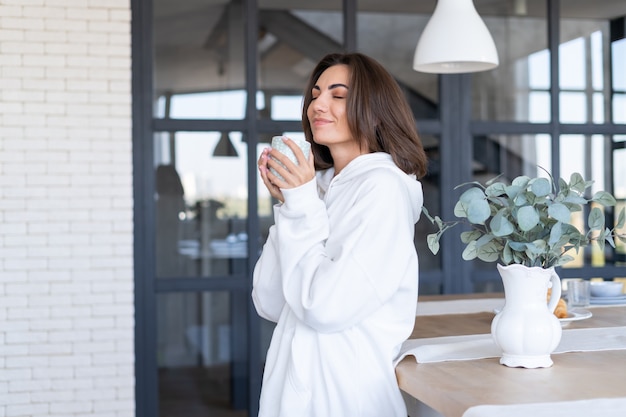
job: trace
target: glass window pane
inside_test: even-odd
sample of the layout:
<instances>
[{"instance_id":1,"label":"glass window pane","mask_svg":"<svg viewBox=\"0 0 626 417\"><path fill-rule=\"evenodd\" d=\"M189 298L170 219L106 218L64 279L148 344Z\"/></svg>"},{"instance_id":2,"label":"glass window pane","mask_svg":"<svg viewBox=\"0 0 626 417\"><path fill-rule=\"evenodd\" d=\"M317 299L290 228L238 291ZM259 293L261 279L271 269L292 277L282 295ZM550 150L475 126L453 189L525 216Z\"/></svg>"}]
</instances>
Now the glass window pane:
<instances>
[{"instance_id":1,"label":"glass window pane","mask_svg":"<svg viewBox=\"0 0 626 417\"><path fill-rule=\"evenodd\" d=\"M472 92L473 118L480 120L535 122L543 123L550 120L549 100L545 102L546 106L535 108L532 101L536 99L532 94L541 91L546 91L550 86L550 73L547 30L546 5L544 0L531 3L520 2L524 7L516 10L504 3L498 3L499 7L491 6L477 7L495 41L500 63L496 69L472 74Z\"/></svg>"},{"instance_id":2,"label":"glass window pane","mask_svg":"<svg viewBox=\"0 0 626 417\"><path fill-rule=\"evenodd\" d=\"M593 93L593 102L592 106L593 112L593 123L597 123L600 124L605 122L605 108L604 104L605 100L605 95L601 93Z\"/></svg>"},{"instance_id":3,"label":"glass window pane","mask_svg":"<svg viewBox=\"0 0 626 417\"><path fill-rule=\"evenodd\" d=\"M157 344L159 407L159 415L165 417L216 415L227 417L247 417L247 383L244 365L247 353L245 340L238 340L246 334L233 329L245 329L246 323L245 307L238 309L237 304L246 305L246 294L223 292L210 292L184 293L180 292L157 295Z\"/></svg>"},{"instance_id":4,"label":"glass window pane","mask_svg":"<svg viewBox=\"0 0 626 417\"><path fill-rule=\"evenodd\" d=\"M232 91L221 91L185 94L178 94L171 97L170 111L166 116L173 119L202 119L206 118L225 119L242 119L245 117L246 93L244 90L234 90Z\"/></svg>"},{"instance_id":5,"label":"glass window pane","mask_svg":"<svg viewBox=\"0 0 626 417\"><path fill-rule=\"evenodd\" d=\"M602 90L604 86L604 68L605 63L603 57L606 53L604 34L600 31L595 31L590 35L591 47L591 58L592 80L592 85L594 90Z\"/></svg>"},{"instance_id":6,"label":"glass window pane","mask_svg":"<svg viewBox=\"0 0 626 417\"><path fill-rule=\"evenodd\" d=\"M155 97L162 97L190 95L186 100L195 102L194 112L179 111L172 107L163 111L155 108L155 117L211 119L242 119L245 113L245 83L244 38L245 21L243 15L243 5L242 1L198 2L180 2L176 0L161 0L154 2L153 18L154 30L154 88Z\"/></svg>"},{"instance_id":7,"label":"glass window pane","mask_svg":"<svg viewBox=\"0 0 626 417\"><path fill-rule=\"evenodd\" d=\"M612 108L613 122L622 124L626 123L626 70L623 69L626 68L626 39L622 39L612 43L611 47L612 59L612 76L614 93L612 103Z\"/></svg>"},{"instance_id":8,"label":"glass window pane","mask_svg":"<svg viewBox=\"0 0 626 417\"><path fill-rule=\"evenodd\" d=\"M559 72L561 93L560 94L560 122L565 123L602 123L605 119L604 109L610 93L607 89L608 85L604 81L605 73L603 69L608 67L609 51L607 41L609 37L609 26L608 21L593 19L573 18L565 16L561 20L561 42L559 50Z\"/></svg>"},{"instance_id":9,"label":"glass window pane","mask_svg":"<svg viewBox=\"0 0 626 417\"><path fill-rule=\"evenodd\" d=\"M560 122L563 123L585 123L590 119L588 116L587 95L583 92L563 92L559 94L560 110L560 115L561 113Z\"/></svg>"},{"instance_id":10,"label":"glass window pane","mask_svg":"<svg viewBox=\"0 0 626 417\"><path fill-rule=\"evenodd\" d=\"M271 118L274 120L302 120L302 109L303 97L300 95L293 95L289 96L283 95L278 95L271 98Z\"/></svg>"},{"instance_id":11,"label":"glass window pane","mask_svg":"<svg viewBox=\"0 0 626 417\"><path fill-rule=\"evenodd\" d=\"M615 94L613 97L613 123L626 124L626 94Z\"/></svg>"},{"instance_id":12,"label":"glass window pane","mask_svg":"<svg viewBox=\"0 0 626 417\"><path fill-rule=\"evenodd\" d=\"M561 89L570 89L579 90L584 89L586 82L586 63L587 61L586 38L580 37L565 42L560 45L559 54L559 76Z\"/></svg>"},{"instance_id":13,"label":"glass window pane","mask_svg":"<svg viewBox=\"0 0 626 417\"><path fill-rule=\"evenodd\" d=\"M550 75L549 71L543 71L540 69L549 69L550 52L546 49L545 49L540 51L530 54L528 58L528 66L530 70L528 74L529 86L532 90L548 90L550 87Z\"/></svg>"},{"instance_id":14,"label":"glass window pane","mask_svg":"<svg viewBox=\"0 0 626 417\"><path fill-rule=\"evenodd\" d=\"M622 39L612 43L611 47L612 59L612 70L613 88L617 91L626 92L626 71L624 71L626 64L626 39Z\"/></svg>"},{"instance_id":15,"label":"glass window pane","mask_svg":"<svg viewBox=\"0 0 626 417\"><path fill-rule=\"evenodd\" d=\"M550 93L541 91L530 91L528 98L529 112L528 121L535 123L550 123Z\"/></svg>"},{"instance_id":16,"label":"glass window pane","mask_svg":"<svg viewBox=\"0 0 626 417\"><path fill-rule=\"evenodd\" d=\"M245 272L247 253L246 221L247 217L247 190L246 145L242 140L241 132L173 132L155 134L156 228L156 269L158 277L203 276L239 274Z\"/></svg>"}]
</instances>

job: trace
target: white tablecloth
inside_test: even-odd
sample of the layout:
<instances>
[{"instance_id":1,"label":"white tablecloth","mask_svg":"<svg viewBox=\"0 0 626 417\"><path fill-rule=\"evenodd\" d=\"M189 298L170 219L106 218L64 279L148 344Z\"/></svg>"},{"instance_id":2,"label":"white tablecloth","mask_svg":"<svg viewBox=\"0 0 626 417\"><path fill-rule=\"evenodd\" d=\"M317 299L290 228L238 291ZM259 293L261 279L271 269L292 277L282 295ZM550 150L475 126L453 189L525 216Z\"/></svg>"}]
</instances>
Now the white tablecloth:
<instances>
[{"instance_id":1,"label":"white tablecloth","mask_svg":"<svg viewBox=\"0 0 626 417\"><path fill-rule=\"evenodd\" d=\"M396 364L409 355L414 356L418 363L424 363L459 360L469 360L502 356L502 352L493 340L490 334L455 336L433 338L413 339L407 340L402 347ZM557 354L566 352L612 350L626 349L626 327L609 327L605 328L595 328L563 330L561 341L553 353Z\"/></svg>"},{"instance_id":2,"label":"white tablecloth","mask_svg":"<svg viewBox=\"0 0 626 417\"><path fill-rule=\"evenodd\" d=\"M480 299L467 299L457 300L435 301L418 301L416 315L419 316L449 314L466 314L484 312L492 312L497 308L501 308L504 304L504 298L482 298Z\"/></svg>"},{"instance_id":3,"label":"white tablecloth","mask_svg":"<svg viewBox=\"0 0 626 417\"><path fill-rule=\"evenodd\" d=\"M482 298L480 299L467 299L439 301L419 301L417 307L416 316L422 316L448 314L467 314L483 312L492 312L496 309L501 309L504 305L504 298ZM586 308L591 310L596 308L613 307L624 304L603 304L599 305L593 304Z\"/></svg>"},{"instance_id":4,"label":"white tablecloth","mask_svg":"<svg viewBox=\"0 0 626 417\"><path fill-rule=\"evenodd\" d=\"M535 417L622 417L626 416L626 398L602 398L598 399L558 402L505 405L483 405L472 407L465 411L462 417L526 417L530 416Z\"/></svg>"}]
</instances>

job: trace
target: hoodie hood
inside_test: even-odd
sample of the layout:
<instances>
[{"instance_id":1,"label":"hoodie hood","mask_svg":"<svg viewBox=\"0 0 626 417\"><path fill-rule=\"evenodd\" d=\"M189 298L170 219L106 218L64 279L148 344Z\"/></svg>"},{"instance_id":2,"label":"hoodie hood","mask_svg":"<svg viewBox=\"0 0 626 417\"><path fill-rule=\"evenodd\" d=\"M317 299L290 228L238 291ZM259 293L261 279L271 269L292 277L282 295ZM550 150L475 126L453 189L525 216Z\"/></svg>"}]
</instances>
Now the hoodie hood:
<instances>
[{"instance_id":1,"label":"hoodie hood","mask_svg":"<svg viewBox=\"0 0 626 417\"><path fill-rule=\"evenodd\" d=\"M334 168L318 171L317 178L318 190L320 197L324 198L331 187L338 187L349 186L352 181L359 180L366 173L380 169L388 170L395 173L403 182L410 200L414 203L412 206L414 222L416 223L419 219L423 202L423 196L421 183L417 180L416 176L407 174L396 166L390 154L381 152L360 155L353 160L338 174L334 176Z\"/></svg>"}]
</instances>

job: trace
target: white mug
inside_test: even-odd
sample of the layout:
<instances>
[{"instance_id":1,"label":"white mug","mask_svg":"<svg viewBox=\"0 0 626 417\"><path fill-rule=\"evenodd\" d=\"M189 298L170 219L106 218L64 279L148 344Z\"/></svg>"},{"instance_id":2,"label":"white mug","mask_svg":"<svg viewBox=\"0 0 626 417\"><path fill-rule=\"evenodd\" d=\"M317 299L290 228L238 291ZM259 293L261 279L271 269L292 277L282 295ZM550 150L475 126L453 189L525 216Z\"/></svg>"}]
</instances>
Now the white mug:
<instances>
[{"instance_id":1,"label":"white mug","mask_svg":"<svg viewBox=\"0 0 626 417\"><path fill-rule=\"evenodd\" d=\"M277 150L289 158L294 164L298 165L297 159L295 155L291 149L283 140L283 136L275 136L272 138L271 147ZM310 143L303 139L296 139L290 138L293 142L297 144L303 152L306 158L308 159L310 152ZM284 179L275 169L271 168L270 169L271 172L282 180ZM274 158L275 161L280 162Z\"/></svg>"}]
</instances>

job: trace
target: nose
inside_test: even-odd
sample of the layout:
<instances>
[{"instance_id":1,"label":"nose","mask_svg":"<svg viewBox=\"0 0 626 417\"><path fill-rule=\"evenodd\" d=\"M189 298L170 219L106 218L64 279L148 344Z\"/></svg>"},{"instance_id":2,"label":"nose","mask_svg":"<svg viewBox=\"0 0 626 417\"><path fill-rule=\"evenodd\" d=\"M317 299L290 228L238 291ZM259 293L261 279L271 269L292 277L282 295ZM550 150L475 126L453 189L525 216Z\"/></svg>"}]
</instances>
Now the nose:
<instances>
[{"instance_id":1,"label":"nose","mask_svg":"<svg viewBox=\"0 0 626 417\"><path fill-rule=\"evenodd\" d=\"M328 107L326 96L325 94L320 94L316 99L312 101L310 106L316 111L325 111Z\"/></svg>"}]
</instances>

